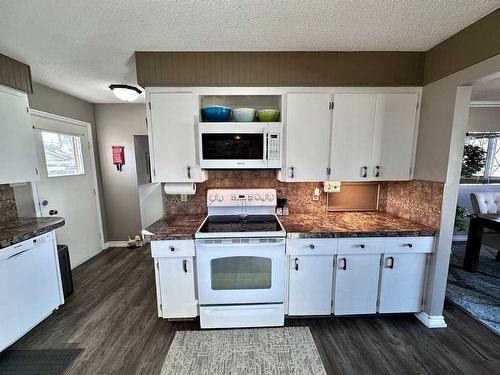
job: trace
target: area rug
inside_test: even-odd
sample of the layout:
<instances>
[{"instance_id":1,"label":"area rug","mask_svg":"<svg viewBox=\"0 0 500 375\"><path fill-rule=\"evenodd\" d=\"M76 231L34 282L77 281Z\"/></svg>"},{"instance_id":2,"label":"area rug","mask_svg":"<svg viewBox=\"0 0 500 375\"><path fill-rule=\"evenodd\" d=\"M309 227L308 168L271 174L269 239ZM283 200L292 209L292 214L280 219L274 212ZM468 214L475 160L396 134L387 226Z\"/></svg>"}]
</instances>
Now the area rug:
<instances>
[{"instance_id":1,"label":"area rug","mask_svg":"<svg viewBox=\"0 0 500 375\"><path fill-rule=\"evenodd\" d=\"M484 246L481 249L477 272L468 272L463 269L463 262L465 251L465 244L454 244L452 248L446 295L448 300L459 307L475 319L479 321L493 331L500 335L500 262L496 262L495 258L498 250Z\"/></svg>"},{"instance_id":2,"label":"area rug","mask_svg":"<svg viewBox=\"0 0 500 375\"><path fill-rule=\"evenodd\" d=\"M196 331L177 331L161 371L161 375L185 375L192 374L203 375L207 374L215 375L307 375L326 374L325 370L310 331L308 327L285 327L277 328L243 329Z\"/></svg>"},{"instance_id":3,"label":"area rug","mask_svg":"<svg viewBox=\"0 0 500 375\"><path fill-rule=\"evenodd\" d=\"M84 349L58 349L56 350L6 350L0 354L0 374L5 375L62 375Z\"/></svg>"}]
</instances>

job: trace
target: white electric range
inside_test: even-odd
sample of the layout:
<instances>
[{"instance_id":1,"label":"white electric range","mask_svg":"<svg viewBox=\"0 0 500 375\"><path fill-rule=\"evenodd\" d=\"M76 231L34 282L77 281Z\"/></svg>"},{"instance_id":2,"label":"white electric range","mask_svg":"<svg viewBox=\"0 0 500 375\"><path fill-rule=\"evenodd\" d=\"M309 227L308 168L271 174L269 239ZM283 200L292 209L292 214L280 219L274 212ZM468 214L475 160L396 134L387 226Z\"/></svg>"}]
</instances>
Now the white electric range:
<instances>
[{"instance_id":1,"label":"white electric range","mask_svg":"<svg viewBox=\"0 0 500 375\"><path fill-rule=\"evenodd\" d=\"M198 293L200 308L200 323L202 328L282 326L284 322L285 275L285 243L286 233L275 214L276 200L276 191L272 189L216 189L207 191L208 216L195 234Z\"/></svg>"}]
</instances>

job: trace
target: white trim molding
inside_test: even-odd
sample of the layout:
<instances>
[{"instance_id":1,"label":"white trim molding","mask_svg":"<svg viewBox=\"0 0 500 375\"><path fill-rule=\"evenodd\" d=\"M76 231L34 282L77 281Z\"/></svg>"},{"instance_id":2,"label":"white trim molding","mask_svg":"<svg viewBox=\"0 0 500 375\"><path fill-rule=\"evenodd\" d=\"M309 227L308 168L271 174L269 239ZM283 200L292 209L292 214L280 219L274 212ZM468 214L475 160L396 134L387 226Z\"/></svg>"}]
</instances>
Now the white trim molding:
<instances>
[{"instance_id":1,"label":"white trim molding","mask_svg":"<svg viewBox=\"0 0 500 375\"><path fill-rule=\"evenodd\" d=\"M454 235L452 239L453 241L460 242L466 242L467 240L467 235Z\"/></svg>"},{"instance_id":2,"label":"white trim molding","mask_svg":"<svg viewBox=\"0 0 500 375\"><path fill-rule=\"evenodd\" d=\"M470 104L470 108L489 108L500 107L500 101L471 101Z\"/></svg>"},{"instance_id":3,"label":"white trim molding","mask_svg":"<svg viewBox=\"0 0 500 375\"><path fill-rule=\"evenodd\" d=\"M447 327L447 323L445 321L444 316L440 315L441 316L431 316L426 313L422 311L422 312L417 313L415 314L416 318L422 322L425 326L431 329L436 328L445 328Z\"/></svg>"},{"instance_id":4,"label":"white trim molding","mask_svg":"<svg viewBox=\"0 0 500 375\"><path fill-rule=\"evenodd\" d=\"M128 241L107 241L109 242L105 242L104 247L105 249L113 247L127 247L128 245Z\"/></svg>"}]
</instances>

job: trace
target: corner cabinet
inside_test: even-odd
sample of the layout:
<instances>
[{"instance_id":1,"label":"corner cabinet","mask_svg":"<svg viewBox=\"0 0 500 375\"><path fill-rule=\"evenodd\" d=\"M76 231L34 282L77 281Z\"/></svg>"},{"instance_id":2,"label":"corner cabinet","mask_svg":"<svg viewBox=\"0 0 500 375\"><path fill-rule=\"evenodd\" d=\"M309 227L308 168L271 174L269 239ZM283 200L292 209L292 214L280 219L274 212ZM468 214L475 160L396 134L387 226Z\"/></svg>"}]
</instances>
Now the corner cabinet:
<instances>
[{"instance_id":1,"label":"corner cabinet","mask_svg":"<svg viewBox=\"0 0 500 375\"><path fill-rule=\"evenodd\" d=\"M151 249L155 264L155 276L157 296L158 312L158 316L164 318L176 319L183 318L192 318L198 316L195 289L194 256L195 253L193 240L172 240L170 241L151 241Z\"/></svg>"},{"instance_id":2,"label":"corner cabinet","mask_svg":"<svg viewBox=\"0 0 500 375\"><path fill-rule=\"evenodd\" d=\"M150 146L151 169L153 182L175 182L179 183L200 182L204 181L204 175L197 161L195 122L195 95L190 92L167 93L163 92L147 92L147 101L148 131Z\"/></svg>"},{"instance_id":3,"label":"corner cabinet","mask_svg":"<svg viewBox=\"0 0 500 375\"><path fill-rule=\"evenodd\" d=\"M3 135L0 139L0 184L5 184L34 181L39 179L37 161L34 144L33 130L29 110L27 95L21 92L0 85L0 115L2 119L0 127Z\"/></svg>"}]
</instances>

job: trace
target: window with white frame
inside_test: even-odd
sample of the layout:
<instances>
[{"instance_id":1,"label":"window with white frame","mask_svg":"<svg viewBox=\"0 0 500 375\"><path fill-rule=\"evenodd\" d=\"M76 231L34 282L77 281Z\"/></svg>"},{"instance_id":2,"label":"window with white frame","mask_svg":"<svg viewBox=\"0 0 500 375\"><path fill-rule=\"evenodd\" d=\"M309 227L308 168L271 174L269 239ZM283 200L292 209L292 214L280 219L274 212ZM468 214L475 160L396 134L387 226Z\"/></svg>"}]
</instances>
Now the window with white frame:
<instances>
[{"instance_id":1,"label":"window with white frame","mask_svg":"<svg viewBox=\"0 0 500 375\"><path fill-rule=\"evenodd\" d=\"M80 175L85 174L83 160L81 140L80 136L43 131L41 133L44 150L47 172L48 177L56 177Z\"/></svg>"},{"instance_id":2,"label":"window with white frame","mask_svg":"<svg viewBox=\"0 0 500 375\"><path fill-rule=\"evenodd\" d=\"M467 133L466 145L478 146L484 150L486 157L484 167L478 172L473 175L473 179L480 180L489 180L491 179L500 180L500 132L495 132L481 133Z\"/></svg>"}]
</instances>

